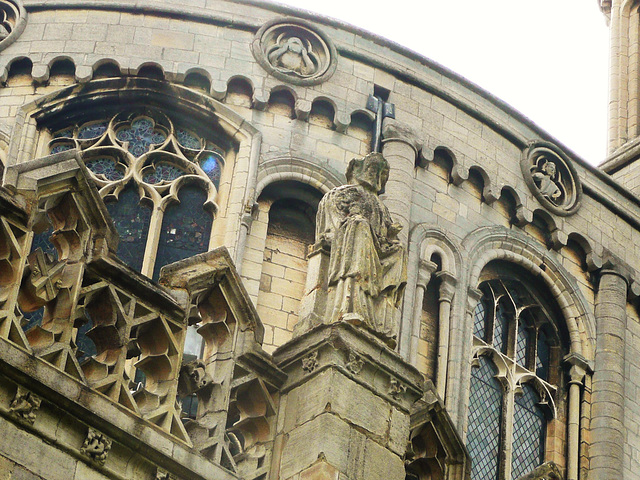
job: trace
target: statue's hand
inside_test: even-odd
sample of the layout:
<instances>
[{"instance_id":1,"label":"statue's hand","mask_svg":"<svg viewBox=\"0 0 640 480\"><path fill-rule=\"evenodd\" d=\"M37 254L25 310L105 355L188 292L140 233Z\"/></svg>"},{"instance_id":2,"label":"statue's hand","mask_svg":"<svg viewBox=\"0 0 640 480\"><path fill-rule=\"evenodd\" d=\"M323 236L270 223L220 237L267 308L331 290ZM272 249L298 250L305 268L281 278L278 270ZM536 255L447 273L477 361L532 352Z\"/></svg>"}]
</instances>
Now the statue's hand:
<instances>
[{"instance_id":1,"label":"statue's hand","mask_svg":"<svg viewBox=\"0 0 640 480\"><path fill-rule=\"evenodd\" d=\"M401 224L397 223L393 223L387 227L387 235L389 239L395 239L403 227Z\"/></svg>"}]
</instances>

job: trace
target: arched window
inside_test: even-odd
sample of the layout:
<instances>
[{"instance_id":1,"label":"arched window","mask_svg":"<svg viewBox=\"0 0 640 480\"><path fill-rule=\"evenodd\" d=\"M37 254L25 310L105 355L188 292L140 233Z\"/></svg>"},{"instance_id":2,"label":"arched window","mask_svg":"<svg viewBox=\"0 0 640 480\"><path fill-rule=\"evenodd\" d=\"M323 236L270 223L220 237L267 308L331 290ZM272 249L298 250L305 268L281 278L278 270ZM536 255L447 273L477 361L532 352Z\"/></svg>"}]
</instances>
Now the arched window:
<instances>
[{"instance_id":1,"label":"arched window","mask_svg":"<svg viewBox=\"0 0 640 480\"><path fill-rule=\"evenodd\" d=\"M265 338L266 349L271 350L287 341L291 338L294 327L298 320L300 301L304 295L304 289L306 280L308 247L314 243L316 213L321 193L308 185L293 181L280 181L271 184L264 189L258 201L262 216L267 220L267 224L259 290L257 298L257 309L268 330L273 332L273 338L268 333Z\"/></svg>"},{"instance_id":2,"label":"arched window","mask_svg":"<svg viewBox=\"0 0 640 480\"><path fill-rule=\"evenodd\" d=\"M217 137L208 126L195 124L180 116L170 117L155 109L133 107L114 114L51 127L53 137L48 146L49 153L53 154L74 148L83 150L85 163L99 189L120 235L117 255L132 268L157 280L162 266L209 250L215 204L226 152L230 147L225 140Z\"/></svg>"},{"instance_id":3,"label":"arched window","mask_svg":"<svg viewBox=\"0 0 640 480\"><path fill-rule=\"evenodd\" d=\"M472 459L472 480L514 480L528 473L545 461L545 446L547 439L548 422L557 415L556 405L561 374L559 367L560 351L559 333L554 319L559 317L558 310L544 302L542 294L518 279L501 276L485 281L479 286L483 294L473 314L474 346L470 388L467 433L467 447Z\"/></svg>"}]
</instances>

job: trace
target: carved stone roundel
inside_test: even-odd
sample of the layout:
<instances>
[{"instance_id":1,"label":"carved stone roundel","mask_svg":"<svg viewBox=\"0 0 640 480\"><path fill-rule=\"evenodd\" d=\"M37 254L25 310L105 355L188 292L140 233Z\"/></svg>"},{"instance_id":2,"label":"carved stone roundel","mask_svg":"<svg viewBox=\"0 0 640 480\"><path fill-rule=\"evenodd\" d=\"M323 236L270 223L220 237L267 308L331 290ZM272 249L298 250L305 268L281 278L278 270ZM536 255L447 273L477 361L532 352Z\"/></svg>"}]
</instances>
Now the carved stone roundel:
<instances>
[{"instance_id":1,"label":"carved stone roundel","mask_svg":"<svg viewBox=\"0 0 640 480\"><path fill-rule=\"evenodd\" d=\"M0 51L12 44L24 29L26 22L26 11L17 0L0 0Z\"/></svg>"},{"instance_id":2,"label":"carved stone roundel","mask_svg":"<svg viewBox=\"0 0 640 480\"><path fill-rule=\"evenodd\" d=\"M280 18L269 22L262 26L256 35L252 44L252 51L259 64L267 71L275 77L281 80L298 85L314 85L325 81L335 72L337 57L335 48L327 36L305 21L293 18Z\"/></svg>"},{"instance_id":3,"label":"carved stone roundel","mask_svg":"<svg viewBox=\"0 0 640 480\"><path fill-rule=\"evenodd\" d=\"M558 215L565 216L574 214L579 208L582 195L582 188L576 171L570 159L556 146L548 142L538 141L532 143L524 150L521 162L521 167L524 178L529 188L540 203L548 210Z\"/></svg>"}]
</instances>

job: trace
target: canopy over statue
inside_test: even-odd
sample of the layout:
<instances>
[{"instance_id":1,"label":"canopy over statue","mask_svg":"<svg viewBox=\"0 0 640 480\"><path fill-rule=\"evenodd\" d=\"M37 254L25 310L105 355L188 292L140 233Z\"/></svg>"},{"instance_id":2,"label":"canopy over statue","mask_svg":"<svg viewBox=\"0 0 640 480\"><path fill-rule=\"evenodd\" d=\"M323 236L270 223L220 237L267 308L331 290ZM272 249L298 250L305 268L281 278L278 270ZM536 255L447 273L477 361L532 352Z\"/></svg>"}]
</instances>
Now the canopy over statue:
<instances>
[{"instance_id":1,"label":"canopy over statue","mask_svg":"<svg viewBox=\"0 0 640 480\"><path fill-rule=\"evenodd\" d=\"M316 242L330 246L330 255L327 278L328 296L325 322L345 321L365 326L394 347L397 334L397 310L406 282L406 251L396 237L402 226L393 222L387 209L377 195L383 192L389 175L389 165L381 153L372 153L361 159L354 159L350 162L346 174L348 184L329 191L320 202L317 218Z\"/></svg>"}]
</instances>

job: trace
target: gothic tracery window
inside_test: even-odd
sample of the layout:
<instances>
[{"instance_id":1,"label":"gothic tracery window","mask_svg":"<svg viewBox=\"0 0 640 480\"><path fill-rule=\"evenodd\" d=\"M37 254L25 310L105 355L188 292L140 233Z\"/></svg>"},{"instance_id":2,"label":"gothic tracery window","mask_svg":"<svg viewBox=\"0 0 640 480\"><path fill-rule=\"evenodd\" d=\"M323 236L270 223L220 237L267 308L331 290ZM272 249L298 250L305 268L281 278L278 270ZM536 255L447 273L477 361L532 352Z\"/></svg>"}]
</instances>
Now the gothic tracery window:
<instances>
[{"instance_id":1,"label":"gothic tracery window","mask_svg":"<svg viewBox=\"0 0 640 480\"><path fill-rule=\"evenodd\" d=\"M472 459L472 480L514 480L526 474L545 461L545 446L548 422L556 414L555 401L559 373L550 374L552 363L557 363L552 353L557 335L551 314L534 293L519 281L495 279L483 282L480 287L483 294L473 313L474 346L468 414L467 447Z\"/></svg>"},{"instance_id":2,"label":"gothic tracery window","mask_svg":"<svg viewBox=\"0 0 640 480\"><path fill-rule=\"evenodd\" d=\"M120 236L117 255L128 265L144 274L157 280L162 266L209 250L213 219L217 207L215 201L224 164L225 152L203 129L170 117L157 110L133 108L116 114L52 129L53 138L48 145L49 153L53 154L76 148L83 150L85 163L99 189Z\"/></svg>"}]
</instances>

